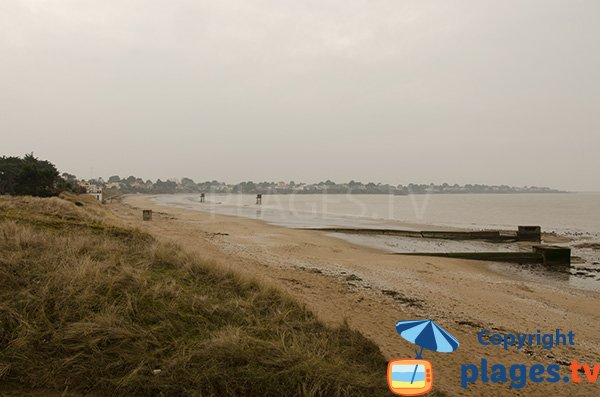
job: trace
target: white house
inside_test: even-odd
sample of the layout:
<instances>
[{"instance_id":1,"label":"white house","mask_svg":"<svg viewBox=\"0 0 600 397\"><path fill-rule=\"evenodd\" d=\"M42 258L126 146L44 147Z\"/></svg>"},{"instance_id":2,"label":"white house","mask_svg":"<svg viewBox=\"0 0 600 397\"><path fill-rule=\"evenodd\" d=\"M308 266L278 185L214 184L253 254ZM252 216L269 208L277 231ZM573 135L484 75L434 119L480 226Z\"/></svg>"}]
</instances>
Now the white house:
<instances>
[{"instance_id":1,"label":"white house","mask_svg":"<svg viewBox=\"0 0 600 397\"><path fill-rule=\"evenodd\" d=\"M93 196L96 200L101 201L102 201L102 188L99 186L92 184L86 183L82 183L84 184L80 184L86 189L86 194Z\"/></svg>"}]
</instances>

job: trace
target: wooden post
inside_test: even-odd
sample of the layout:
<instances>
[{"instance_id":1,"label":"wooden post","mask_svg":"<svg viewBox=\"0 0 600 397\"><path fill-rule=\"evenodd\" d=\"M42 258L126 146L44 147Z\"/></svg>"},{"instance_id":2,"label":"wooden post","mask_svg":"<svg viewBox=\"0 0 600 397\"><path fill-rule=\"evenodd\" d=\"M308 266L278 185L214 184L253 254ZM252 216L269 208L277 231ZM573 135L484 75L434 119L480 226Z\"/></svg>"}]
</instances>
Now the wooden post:
<instances>
[{"instance_id":1,"label":"wooden post","mask_svg":"<svg viewBox=\"0 0 600 397\"><path fill-rule=\"evenodd\" d=\"M201 193L200 198L200 203L204 203L205 201L205 193Z\"/></svg>"},{"instance_id":2,"label":"wooden post","mask_svg":"<svg viewBox=\"0 0 600 397\"><path fill-rule=\"evenodd\" d=\"M262 194L257 194L256 199L256 203L257 205L261 205L262 203Z\"/></svg>"},{"instance_id":3,"label":"wooden post","mask_svg":"<svg viewBox=\"0 0 600 397\"><path fill-rule=\"evenodd\" d=\"M144 221L148 221L152 220L152 210L143 210L143 219Z\"/></svg>"}]
</instances>

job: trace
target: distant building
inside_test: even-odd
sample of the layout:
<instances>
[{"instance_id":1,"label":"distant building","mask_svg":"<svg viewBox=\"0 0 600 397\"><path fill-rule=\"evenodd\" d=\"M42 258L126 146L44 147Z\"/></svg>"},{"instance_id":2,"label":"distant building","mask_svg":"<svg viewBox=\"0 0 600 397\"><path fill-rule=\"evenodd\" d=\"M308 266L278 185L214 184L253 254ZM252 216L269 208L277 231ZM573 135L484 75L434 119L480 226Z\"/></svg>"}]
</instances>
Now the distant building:
<instances>
[{"instance_id":1,"label":"distant building","mask_svg":"<svg viewBox=\"0 0 600 397\"><path fill-rule=\"evenodd\" d=\"M96 200L101 201L102 201L102 188L99 186L85 182L80 183L80 185L86 189L86 194L93 196Z\"/></svg>"}]
</instances>

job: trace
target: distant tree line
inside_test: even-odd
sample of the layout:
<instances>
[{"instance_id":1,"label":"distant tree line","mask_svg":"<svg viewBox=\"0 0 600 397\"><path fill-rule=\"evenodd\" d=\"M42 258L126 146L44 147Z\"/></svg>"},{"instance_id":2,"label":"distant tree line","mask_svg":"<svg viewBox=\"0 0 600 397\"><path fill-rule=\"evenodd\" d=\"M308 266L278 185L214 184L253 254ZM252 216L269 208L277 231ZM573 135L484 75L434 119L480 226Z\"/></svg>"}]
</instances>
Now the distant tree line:
<instances>
[{"instance_id":1,"label":"distant tree line","mask_svg":"<svg viewBox=\"0 0 600 397\"><path fill-rule=\"evenodd\" d=\"M214 180L196 183L191 178L185 177L180 180L173 180L163 181L159 179L155 182L131 176L122 179L117 174L109 178L107 182L101 179L89 181L100 185L107 189L113 189L122 193L212 193L285 194L393 194L401 195L418 194L501 193L554 193L562 191L545 187L528 186L522 187L513 187L506 185L492 185L470 184L462 185L445 183L441 184L423 184L393 185L370 182L364 183L352 180L347 183L337 183L330 180L309 184L292 182L262 182L246 181L235 184L228 184Z\"/></svg>"},{"instance_id":2,"label":"distant tree line","mask_svg":"<svg viewBox=\"0 0 600 397\"><path fill-rule=\"evenodd\" d=\"M4 156L0 157L0 195L27 195L45 197L54 196L63 191L81 192L82 190L73 179L66 179L59 175L59 173L54 164L46 160L41 160L37 158L31 153L21 157L8 157Z\"/></svg>"},{"instance_id":3,"label":"distant tree line","mask_svg":"<svg viewBox=\"0 0 600 397\"><path fill-rule=\"evenodd\" d=\"M133 176L122 178L115 174L106 181L101 178L86 181L77 179L75 175L64 173L60 175L54 164L46 160L40 160L32 154L28 154L23 157L0 157L0 194L19 195L29 195L46 197L56 195L63 191L84 193L87 187L103 188L105 192L117 194L138 193L166 194L171 193L206 193L293 194L393 194L401 195L414 194L506 193L553 193L562 191L545 187L528 186L522 187L512 187L507 185L455 184L421 184L393 185L370 182L364 183L352 180L346 183L338 183L328 180L316 183L276 182L262 182L246 181L235 184L228 184L214 180L201 182L195 182L192 178L185 177L180 180L169 180L163 181L159 179L154 182Z\"/></svg>"}]
</instances>

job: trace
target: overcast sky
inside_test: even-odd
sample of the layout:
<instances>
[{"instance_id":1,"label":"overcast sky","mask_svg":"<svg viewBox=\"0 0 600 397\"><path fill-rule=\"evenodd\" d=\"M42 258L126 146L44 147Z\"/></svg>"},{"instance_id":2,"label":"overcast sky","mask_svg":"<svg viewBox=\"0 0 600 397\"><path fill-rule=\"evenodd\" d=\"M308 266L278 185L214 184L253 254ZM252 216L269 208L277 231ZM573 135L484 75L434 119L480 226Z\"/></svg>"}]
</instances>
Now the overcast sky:
<instances>
[{"instance_id":1,"label":"overcast sky","mask_svg":"<svg viewBox=\"0 0 600 397\"><path fill-rule=\"evenodd\" d=\"M347 181L351 179L389 183L430 182L542 185L575 190L600 190L600 0L463 1L243 0L182 1L168 0L0 0L0 154L19 155L31 152L80 177L130 175L154 179L188 176L196 180L217 179L232 182L244 180Z\"/></svg>"}]
</instances>

